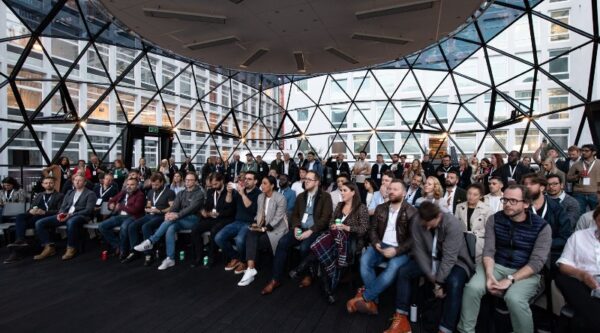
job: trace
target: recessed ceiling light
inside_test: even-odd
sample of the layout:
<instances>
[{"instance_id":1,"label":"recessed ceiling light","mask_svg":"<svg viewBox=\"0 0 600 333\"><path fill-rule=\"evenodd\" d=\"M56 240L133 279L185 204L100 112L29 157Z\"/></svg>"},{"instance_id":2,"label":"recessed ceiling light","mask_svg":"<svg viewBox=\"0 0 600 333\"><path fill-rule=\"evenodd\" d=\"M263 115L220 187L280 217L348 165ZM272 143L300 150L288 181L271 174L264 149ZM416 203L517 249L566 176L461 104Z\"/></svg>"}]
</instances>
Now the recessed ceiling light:
<instances>
[{"instance_id":1,"label":"recessed ceiling light","mask_svg":"<svg viewBox=\"0 0 600 333\"><path fill-rule=\"evenodd\" d=\"M255 52L240 65L240 67L245 68L249 67L249 66L269 51L270 50L262 48L260 49L259 49Z\"/></svg>"},{"instance_id":2,"label":"recessed ceiling light","mask_svg":"<svg viewBox=\"0 0 600 333\"><path fill-rule=\"evenodd\" d=\"M211 23L226 24L226 18L225 16L200 13L189 12L170 10L150 8L143 8L144 13L146 16L160 18L169 18L190 21L195 21L202 22Z\"/></svg>"},{"instance_id":3,"label":"recessed ceiling light","mask_svg":"<svg viewBox=\"0 0 600 333\"><path fill-rule=\"evenodd\" d=\"M221 38L199 42L196 42L184 45L184 47L192 50L196 50L206 48L223 45L234 43L239 41L238 37L232 36L229 36Z\"/></svg>"},{"instance_id":4,"label":"recessed ceiling light","mask_svg":"<svg viewBox=\"0 0 600 333\"><path fill-rule=\"evenodd\" d=\"M433 7L433 3L438 0L423 0L421 1L416 1L393 6L383 7L358 12L354 13L357 19L365 19L404 13L426 9L429 9Z\"/></svg>"},{"instance_id":5,"label":"recessed ceiling light","mask_svg":"<svg viewBox=\"0 0 600 333\"><path fill-rule=\"evenodd\" d=\"M360 62L351 56L347 54L336 48L330 47L329 47L324 50L340 58L349 63L353 64L357 64Z\"/></svg>"},{"instance_id":6,"label":"recessed ceiling light","mask_svg":"<svg viewBox=\"0 0 600 333\"><path fill-rule=\"evenodd\" d=\"M371 34L359 33L355 33L352 35L352 39L361 40L372 41L393 44L398 44L403 45L413 41L414 40L404 38L389 36L375 35Z\"/></svg>"}]
</instances>

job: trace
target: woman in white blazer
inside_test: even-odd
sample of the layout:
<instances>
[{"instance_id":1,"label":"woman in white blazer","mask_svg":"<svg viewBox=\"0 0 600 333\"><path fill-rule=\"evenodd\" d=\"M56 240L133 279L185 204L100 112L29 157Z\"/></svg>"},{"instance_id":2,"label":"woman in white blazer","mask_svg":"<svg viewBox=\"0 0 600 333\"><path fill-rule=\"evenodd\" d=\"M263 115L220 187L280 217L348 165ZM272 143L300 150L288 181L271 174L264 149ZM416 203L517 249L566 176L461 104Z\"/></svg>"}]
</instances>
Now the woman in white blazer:
<instances>
[{"instance_id":1,"label":"woman in white blazer","mask_svg":"<svg viewBox=\"0 0 600 333\"><path fill-rule=\"evenodd\" d=\"M252 282L257 274L255 263L257 253L259 249L269 249L274 254L278 243L281 237L288 232L287 209L287 203L286 199L282 194L275 191L277 180L272 176L267 176L262 179L261 186L262 193L258 196L256 222L252 224L246 238L246 258L248 267L237 286L247 286Z\"/></svg>"},{"instance_id":2,"label":"woman in white blazer","mask_svg":"<svg viewBox=\"0 0 600 333\"><path fill-rule=\"evenodd\" d=\"M482 253L484 244L485 228L485 224L489 218L493 213L490 207L481 200L484 194L484 190L483 185L479 183L468 185L467 190L467 201L458 204L454 215L458 220L464 224L468 233L472 233L476 236L475 251L475 258L477 263L481 263L482 259Z\"/></svg>"}]
</instances>

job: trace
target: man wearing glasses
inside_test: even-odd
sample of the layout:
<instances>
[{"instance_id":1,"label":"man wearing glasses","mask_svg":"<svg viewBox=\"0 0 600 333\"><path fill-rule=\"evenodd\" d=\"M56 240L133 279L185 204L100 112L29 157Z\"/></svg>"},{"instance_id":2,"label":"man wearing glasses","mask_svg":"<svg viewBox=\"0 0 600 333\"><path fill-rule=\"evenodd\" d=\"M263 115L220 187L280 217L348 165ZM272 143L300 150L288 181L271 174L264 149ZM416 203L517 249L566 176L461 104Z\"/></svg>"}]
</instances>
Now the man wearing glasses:
<instances>
[{"instance_id":1,"label":"man wearing glasses","mask_svg":"<svg viewBox=\"0 0 600 333\"><path fill-rule=\"evenodd\" d=\"M255 172L251 171L246 171L244 178L244 187L239 187L234 191L232 182L227 185L225 202L228 204L233 202L236 208L234 221L226 226L220 231L216 235L214 239L216 244L222 249L224 254L229 261L225 268L226 272L234 270L234 274L241 274L245 272L247 267L243 261L245 258L246 240L246 236L249 230L249 226L253 223L257 214L257 208L258 197L261 192L256 186L257 182L257 176ZM237 250L234 249L231 243L232 238L234 240Z\"/></svg>"},{"instance_id":2,"label":"man wearing glasses","mask_svg":"<svg viewBox=\"0 0 600 333\"><path fill-rule=\"evenodd\" d=\"M156 232L146 240L134 247L135 251L142 252L151 250L156 243L166 234L166 248L167 256L158 268L160 270L164 270L175 265L175 244L178 231L185 229L191 229L199 223L199 218L197 214L202 207L205 200L205 193L198 185L198 175L190 171L185 178L185 190L178 193L169 212L165 214L164 220Z\"/></svg>"},{"instance_id":3,"label":"man wearing glasses","mask_svg":"<svg viewBox=\"0 0 600 333\"><path fill-rule=\"evenodd\" d=\"M598 189L598 183L600 180L600 164L596 166L596 159L597 149L595 145L591 144L587 144L582 146L581 150L583 158L571 166L567 175L567 182L574 182L573 189L573 197L579 202L580 208L580 214L584 214L588 207L592 210L598 206L598 199L597 195Z\"/></svg>"},{"instance_id":4,"label":"man wearing glasses","mask_svg":"<svg viewBox=\"0 0 600 333\"><path fill-rule=\"evenodd\" d=\"M565 211L569 220L571 230L574 230L579 216L579 205L577 201L571 196L564 191L564 185L560 177L554 174L551 174L546 177L548 187L547 185L546 191L549 197L558 200L561 206Z\"/></svg>"},{"instance_id":5,"label":"man wearing glasses","mask_svg":"<svg viewBox=\"0 0 600 333\"><path fill-rule=\"evenodd\" d=\"M461 318L458 328L459 332L475 332L475 327L480 308L481 298L487 293L504 298L508 308L514 332L534 332L533 321L529 301L536 293L540 277L539 273L547 260L552 242L552 231L549 225L539 216L530 212L531 197L526 188L518 185L511 185L506 189L502 198L503 210L489 217L485 227L485 242L483 252L483 263L477 267L476 272L464 289L462 303Z\"/></svg>"}]
</instances>

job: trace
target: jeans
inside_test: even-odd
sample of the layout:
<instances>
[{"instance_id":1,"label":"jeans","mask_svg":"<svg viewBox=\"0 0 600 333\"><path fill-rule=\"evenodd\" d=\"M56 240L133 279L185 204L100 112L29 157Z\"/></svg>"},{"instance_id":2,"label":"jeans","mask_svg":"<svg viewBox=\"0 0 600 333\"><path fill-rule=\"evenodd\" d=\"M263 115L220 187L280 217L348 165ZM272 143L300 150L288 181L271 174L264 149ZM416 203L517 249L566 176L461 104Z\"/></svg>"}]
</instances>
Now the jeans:
<instances>
[{"instance_id":1,"label":"jeans","mask_svg":"<svg viewBox=\"0 0 600 333\"><path fill-rule=\"evenodd\" d=\"M127 234L128 225L134 221L133 217L126 215L117 215L113 216L99 224L98 229L104 238L113 249L119 249L121 253L125 253L129 249L128 242L128 232ZM114 228L119 226L121 227L119 233L119 240L115 235Z\"/></svg>"},{"instance_id":2,"label":"jeans","mask_svg":"<svg viewBox=\"0 0 600 333\"><path fill-rule=\"evenodd\" d=\"M266 232L248 231L246 238L246 260L250 260L255 261L257 256L257 252L260 250L267 250L272 253L272 249L268 235Z\"/></svg>"},{"instance_id":3,"label":"jeans","mask_svg":"<svg viewBox=\"0 0 600 333\"><path fill-rule=\"evenodd\" d=\"M220 231L219 231L215 237L215 242L222 250L227 259L235 259L242 260L245 258L246 236L249 230L248 227L249 223L242 221L235 221L226 226ZM237 248L237 252L233 247L230 241L233 238Z\"/></svg>"},{"instance_id":4,"label":"jeans","mask_svg":"<svg viewBox=\"0 0 600 333\"><path fill-rule=\"evenodd\" d=\"M130 250L133 250L134 246L140 243L139 233L141 229L143 231L144 239L148 239L164 220L164 215L154 215L148 214L128 224L126 229L129 237Z\"/></svg>"},{"instance_id":5,"label":"jeans","mask_svg":"<svg viewBox=\"0 0 600 333\"><path fill-rule=\"evenodd\" d=\"M589 194L583 193L579 193L575 192L574 194L573 192L573 197L577 200L580 206L580 214L582 215L586 212L588 207L592 210L594 210L598 205L599 204L597 195L595 193Z\"/></svg>"},{"instance_id":6,"label":"jeans","mask_svg":"<svg viewBox=\"0 0 600 333\"><path fill-rule=\"evenodd\" d=\"M384 256L372 246L369 246L361 257L360 266L360 273L365 286L365 290L363 294L364 299L368 301L378 301L378 296L393 283L396 278L396 274L399 268L408 262L409 256L405 254L388 259ZM379 276L376 276L375 272L375 268L383 262L387 262L387 266ZM382 247L386 247L384 244Z\"/></svg>"},{"instance_id":7,"label":"jeans","mask_svg":"<svg viewBox=\"0 0 600 333\"><path fill-rule=\"evenodd\" d=\"M514 282L506 292L503 297L506 303L510 316L514 332L527 333L534 333L534 325L529 301L536 293L539 283L540 276L537 273L528 278ZM475 328L480 308L481 299L487 292L485 271L483 265L479 263L475 274L464 288L461 317L458 329L461 332L475 332ZM499 281L518 270L495 264L493 274L495 278Z\"/></svg>"},{"instance_id":8,"label":"jeans","mask_svg":"<svg viewBox=\"0 0 600 333\"><path fill-rule=\"evenodd\" d=\"M290 248L300 245L299 249L301 258L306 258L310 251L310 246L320 234L313 232L310 237L301 241L297 240L294 234L294 229L282 236L279 241L276 249L273 264L272 280L281 281L283 275L288 254Z\"/></svg>"},{"instance_id":9,"label":"jeans","mask_svg":"<svg viewBox=\"0 0 600 333\"><path fill-rule=\"evenodd\" d=\"M461 304L463 297L463 289L468 278L467 272L459 266L455 265L450 272L446 279L443 287L446 295L443 301L442 313L439 330L446 333L453 332L454 329L461 313ZM405 315L409 314L412 289L413 285L411 280L420 277L424 275L415 260L411 259L404 266L400 267L397 273L397 280L396 303L397 312Z\"/></svg>"},{"instance_id":10,"label":"jeans","mask_svg":"<svg viewBox=\"0 0 600 333\"><path fill-rule=\"evenodd\" d=\"M52 215L38 220L35 224L36 234L37 234L42 246L50 244L48 228L55 228L62 225L67 225L67 247L77 247L82 226L87 222L87 218L81 215L73 216L68 219L64 222L59 222L56 215Z\"/></svg>"},{"instance_id":11,"label":"jeans","mask_svg":"<svg viewBox=\"0 0 600 333\"><path fill-rule=\"evenodd\" d=\"M25 240L26 229L34 227L36 222L41 219L49 216L46 215L33 215L28 213L24 213L16 216L15 223L15 241Z\"/></svg>"},{"instance_id":12,"label":"jeans","mask_svg":"<svg viewBox=\"0 0 600 333\"><path fill-rule=\"evenodd\" d=\"M165 240L166 244L166 251L167 257L173 260L175 259L175 244L177 232L184 229L191 229L198 223L199 219L197 215L193 214L173 221L164 221L153 235L148 238L154 245L166 234Z\"/></svg>"}]
</instances>

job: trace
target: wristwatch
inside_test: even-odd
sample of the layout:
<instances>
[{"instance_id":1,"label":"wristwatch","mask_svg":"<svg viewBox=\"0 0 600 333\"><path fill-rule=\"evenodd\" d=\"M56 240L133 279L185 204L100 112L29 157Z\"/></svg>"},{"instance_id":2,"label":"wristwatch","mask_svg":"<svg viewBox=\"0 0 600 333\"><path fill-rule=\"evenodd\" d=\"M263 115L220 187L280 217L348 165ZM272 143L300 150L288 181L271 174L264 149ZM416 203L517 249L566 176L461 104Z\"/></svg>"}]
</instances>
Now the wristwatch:
<instances>
[{"instance_id":1,"label":"wristwatch","mask_svg":"<svg viewBox=\"0 0 600 333\"><path fill-rule=\"evenodd\" d=\"M510 274L507 276L507 278L510 282L511 280L511 284L514 284L515 280L514 276Z\"/></svg>"}]
</instances>

